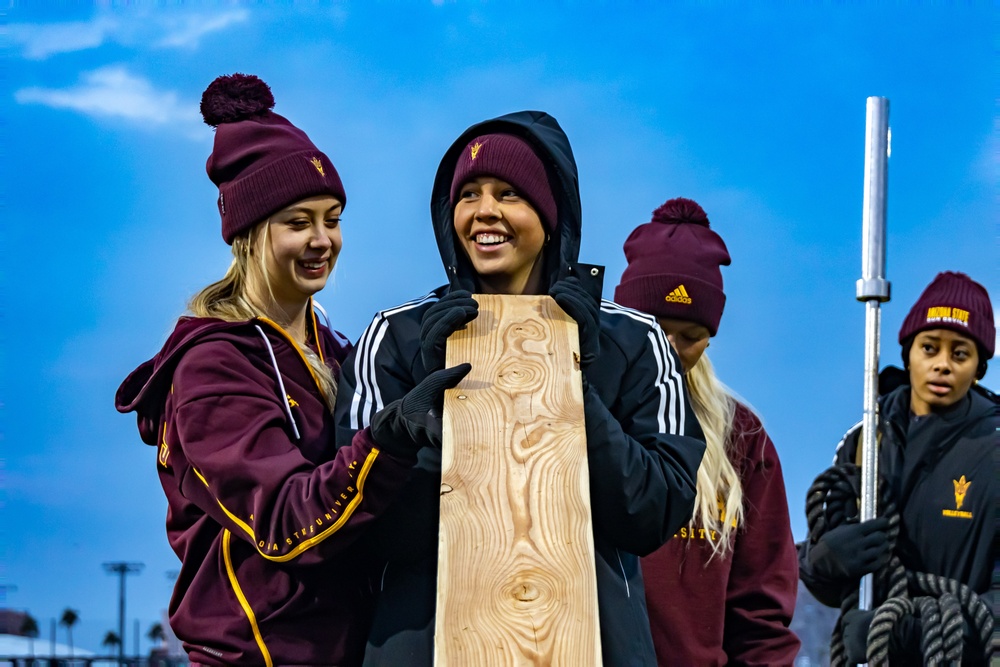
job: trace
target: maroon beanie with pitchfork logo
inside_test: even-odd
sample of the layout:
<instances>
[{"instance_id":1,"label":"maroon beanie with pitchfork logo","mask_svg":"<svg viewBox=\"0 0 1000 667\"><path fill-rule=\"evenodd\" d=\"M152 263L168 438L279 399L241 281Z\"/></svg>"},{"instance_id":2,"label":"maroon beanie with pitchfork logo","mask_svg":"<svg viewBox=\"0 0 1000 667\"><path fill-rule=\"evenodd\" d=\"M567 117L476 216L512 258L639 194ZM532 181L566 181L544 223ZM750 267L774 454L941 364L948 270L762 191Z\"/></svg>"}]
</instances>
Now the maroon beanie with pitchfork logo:
<instances>
[{"instance_id":1,"label":"maroon beanie with pitchfork logo","mask_svg":"<svg viewBox=\"0 0 1000 667\"><path fill-rule=\"evenodd\" d=\"M254 75L237 74L220 76L211 83L203 94L200 108L205 122L216 129L214 147L206 166L209 177L219 188L218 204L222 220L222 236L228 244L272 214L293 203L312 196L331 195L346 205L346 196L339 175L328 157L316 148L305 133L282 116L273 112L274 99L268 85Z\"/></svg>"},{"instance_id":2,"label":"maroon beanie with pitchfork logo","mask_svg":"<svg viewBox=\"0 0 1000 667\"><path fill-rule=\"evenodd\" d=\"M716 335L726 300L720 267L729 265L731 260L725 244L719 235L709 228L709 220L702 207L690 199L676 198L668 201L654 211L651 222L640 225L631 233L623 246L628 265L615 292L615 302L660 317L696 322L706 327L712 336Z\"/></svg>"},{"instance_id":3,"label":"maroon beanie with pitchfork logo","mask_svg":"<svg viewBox=\"0 0 1000 667\"><path fill-rule=\"evenodd\" d=\"M530 202L540 217L545 228L550 232L554 231L558 221L556 204L544 165L538 156L526 141L513 135L503 134L490 134L477 137L468 144L457 161L451 188L451 201L453 206L457 203L462 186L479 176L491 176L502 179L515 188L517 192Z\"/></svg>"},{"instance_id":4,"label":"maroon beanie with pitchfork logo","mask_svg":"<svg viewBox=\"0 0 1000 667\"><path fill-rule=\"evenodd\" d=\"M975 341L986 360L992 358L995 351L996 329L989 295L985 288L964 273L947 271L938 274L925 289L907 315L899 332L899 343L905 344L906 339L922 331L934 329L948 329L964 335Z\"/></svg>"}]
</instances>

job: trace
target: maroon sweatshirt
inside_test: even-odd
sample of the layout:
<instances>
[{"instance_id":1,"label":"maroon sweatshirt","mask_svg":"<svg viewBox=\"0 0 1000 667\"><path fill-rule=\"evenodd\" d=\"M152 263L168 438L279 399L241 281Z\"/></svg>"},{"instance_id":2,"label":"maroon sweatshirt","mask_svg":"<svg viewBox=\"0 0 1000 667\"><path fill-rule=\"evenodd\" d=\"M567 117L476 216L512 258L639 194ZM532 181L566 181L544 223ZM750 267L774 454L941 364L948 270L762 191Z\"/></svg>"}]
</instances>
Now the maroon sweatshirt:
<instances>
[{"instance_id":1,"label":"maroon sweatshirt","mask_svg":"<svg viewBox=\"0 0 1000 667\"><path fill-rule=\"evenodd\" d=\"M301 350L279 326L267 320L232 323L212 319L182 318L160 352L133 372L119 388L115 404L120 412L136 411L142 440L156 447L156 466L168 501L167 528L169 543L183 563L169 608L171 628L183 642L192 662L208 665L360 665L369 623L370 595L366 566L351 547L364 528L393 498L415 460L396 459L375 447L367 430L359 432L350 446L336 450L334 421ZM337 374L350 345L310 318L314 349Z\"/></svg>"},{"instance_id":2,"label":"maroon sweatshirt","mask_svg":"<svg viewBox=\"0 0 1000 667\"><path fill-rule=\"evenodd\" d=\"M791 532L783 478L777 452L758 418L744 405L737 403L733 428L734 448L730 456L741 478L744 496L745 519L724 559L710 558L711 546L698 525L685 527L657 551L642 559L648 610L659 665L708 667L719 665L792 665L801 642L789 628L795 605L798 572L797 556Z\"/></svg>"}]
</instances>

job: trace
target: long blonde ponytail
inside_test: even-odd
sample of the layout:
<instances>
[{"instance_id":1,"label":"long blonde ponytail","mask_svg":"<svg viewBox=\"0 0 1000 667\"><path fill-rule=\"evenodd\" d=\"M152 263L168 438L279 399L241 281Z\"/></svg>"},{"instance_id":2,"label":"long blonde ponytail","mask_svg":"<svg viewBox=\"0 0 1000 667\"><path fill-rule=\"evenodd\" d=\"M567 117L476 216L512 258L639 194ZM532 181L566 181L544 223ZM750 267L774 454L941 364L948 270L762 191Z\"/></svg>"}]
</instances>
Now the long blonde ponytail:
<instances>
[{"instance_id":1,"label":"long blonde ponytail","mask_svg":"<svg viewBox=\"0 0 1000 667\"><path fill-rule=\"evenodd\" d=\"M703 354L699 360L686 374L690 402L706 438L706 451L697 475L697 488L693 523L705 529L705 535L712 548L712 557L724 557L730 548L734 531L742 524L744 516L742 484L738 473L729 457L732 446L732 432L736 403L728 389L718 380L707 354Z\"/></svg>"},{"instance_id":2,"label":"long blonde ponytail","mask_svg":"<svg viewBox=\"0 0 1000 667\"><path fill-rule=\"evenodd\" d=\"M270 281L264 248L270 249L268 221L264 221L251 229L248 234L235 238L232 244L233 260L222 279L205 287L193 296L189 302L188 309L194 316L220 319L225 321L236 322L269 316L265 309L255 303L251 296L251 285L262 281L269 299L274 304L273 290ZM317 381L328 410L333 412L336 399L337 385L331 369L308 347L302 345L301 350ZM258 262L251 262L250 258L255 255L260 258Z\"/></svg>"}]
</instances>

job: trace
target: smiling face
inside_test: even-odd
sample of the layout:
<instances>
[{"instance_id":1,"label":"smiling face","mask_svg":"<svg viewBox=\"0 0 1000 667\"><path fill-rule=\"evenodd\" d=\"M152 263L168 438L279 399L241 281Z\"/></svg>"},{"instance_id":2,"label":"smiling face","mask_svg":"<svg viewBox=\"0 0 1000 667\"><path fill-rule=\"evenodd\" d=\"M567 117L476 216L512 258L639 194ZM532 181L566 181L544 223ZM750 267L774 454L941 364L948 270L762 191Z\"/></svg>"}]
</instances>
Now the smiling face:
<instances>
[{"instance_id":1,"label":"smiling face","mask_svg":"<svg viewBox=\"0 0 1000 667\"><path fill-rule=\"evenodd\" d=\"M454 229L461 248L477 273L479 288L483 293L506 294L539 294L542 287L542 253L546 235L539 216L533 207L508 183L491 175L473 179L461 187L454 211Z\"/></svg>"},{"instance_id":2,"label":"smiling face","mask_svg":"<svg viewBox=\"0 0 1000 667\"><path fill-rule=\"evenodd\" d=\"M947 329L934 329L917 333L910 348L909 359L909 372L911 388L911 411L917 415L925 415L952 405L962 399L970 389L976 374L979 360L978 351L973 339Z\"/></svg>"},{"instance_id":3,"label":"smiling face","mask_svg":"<svg viewBox=\"0 0 1000 667\"><path fill-rule=\"evenodd\" d=\"M668 339L680 358L686 374L695 366L709 345L710 333L706 327L698 323L686 320L658 317L657 319L661 327L666 334Z\"/></svg>"},{"instance_id":4,"label":"smiling face","mask_svg":"<svg viewBox=\"0 0 1000 667\"><path fill-rule=\"evenodd\" d=\"M269 295L285 313L291 313L305 306L310 296L323 289L330 276L342 246L340 223L342 204L334 197L323 195L300 200L270 216L265 233L258 235L257 252L263 251L267 282L264 293ZM264 295L257 288L257 298L260 303L267 303L270 299L260 297Z\"/></svg>"}]
</instances>

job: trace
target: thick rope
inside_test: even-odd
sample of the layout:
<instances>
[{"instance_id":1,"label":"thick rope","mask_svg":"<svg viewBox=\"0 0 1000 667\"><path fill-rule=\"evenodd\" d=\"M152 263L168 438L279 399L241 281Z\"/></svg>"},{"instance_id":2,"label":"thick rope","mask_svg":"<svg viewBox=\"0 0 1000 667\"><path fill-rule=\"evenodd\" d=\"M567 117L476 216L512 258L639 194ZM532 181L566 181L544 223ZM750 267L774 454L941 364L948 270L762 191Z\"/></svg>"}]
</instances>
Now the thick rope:
<instances>
[{"instance_id":1,"label":"thick rope","mask_svg":"<svg viewBox=\"0 0 1000 667\"><path fill-rule=\"evenodd\" d=\"M903 597L894 597L889 599L877 608L869 630L867 650L867 660L870 665L879 665L888 664L889 642L892 632L897 624L904 615L912 615L915 607L910 599Z\"/></svg>"},{"instance_id":2,"label":"thick rope","mask_svg":"<svg viewBox=\"0 0 1000 667\"><path fill-rule=\"evenodd\" d=\"M889 518L888 539L892 553L888 564L874 573L875 598L885 601L876 607L867 640L867 661L873 667L889 664L890 643L896 626L907 615L919 619L921 630L921 651L925 665L959 664L964 646L963 627L966 620L972 625L972 635L977 637L988 662L992 653L990 641L994 623L991 609L976 593L960 582L942 576L906 571L896 554L900 515L886 484L879 483L880 515ZM859 468L853 464L845 463L833 466L819 475L807 493L806 510L809 538L813 543L830 530L843 524L856 522L855 511L858 500ZM842 630L844 614L858 607L859 592L856 586L842 601L838 618L831 639L830 663L832 667L847 667Z\"/></svg>"},{"instance_id":3,"label":"thick rope","mask_svg":"<svg viewBox=\"0 0 1000 667\"><path fill-rule=\"evenodd\" d=\"M966 585L948 578L926 573L907 573L910 589L918 594L936 596L942 600L946 598L953 599L960 615L957 619L946 614L942 620L946 626L957 625L959 637L962 633L962 617L973 625L970 629L973 636L977 637L980 645L986 647L988 659L992 653L990 638L993 632L994 620L992 611L987 603Z\"/></svg>"}]
</instances>

